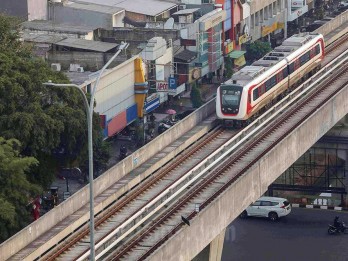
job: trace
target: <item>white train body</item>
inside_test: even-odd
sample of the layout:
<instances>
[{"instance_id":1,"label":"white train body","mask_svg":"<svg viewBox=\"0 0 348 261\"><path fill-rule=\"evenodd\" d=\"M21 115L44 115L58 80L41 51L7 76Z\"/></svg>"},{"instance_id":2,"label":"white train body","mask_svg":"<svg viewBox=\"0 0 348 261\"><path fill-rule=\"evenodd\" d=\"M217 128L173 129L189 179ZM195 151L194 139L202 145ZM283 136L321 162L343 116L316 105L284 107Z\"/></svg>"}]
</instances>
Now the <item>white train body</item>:
<instances>
[{"instance_id":1,"label":"white train body","mask_svg":"<svg viewBox=\"0 0 348 261\"><path fill-rule=\"evenodd\" d=\"M272 51L259 60L255 62L250 66L246 66L232 76L232 78L224 83L217 89L216 104L216 113L219 118L225 120L244 121L256 114L264 107L298 81L304 76L313 71L320 66L320 63L324 56L325 48L323 35L319 34L306 33L301 35L295 35L285 40L281 46L277 47Z\"/></svg>"}]
</instances>

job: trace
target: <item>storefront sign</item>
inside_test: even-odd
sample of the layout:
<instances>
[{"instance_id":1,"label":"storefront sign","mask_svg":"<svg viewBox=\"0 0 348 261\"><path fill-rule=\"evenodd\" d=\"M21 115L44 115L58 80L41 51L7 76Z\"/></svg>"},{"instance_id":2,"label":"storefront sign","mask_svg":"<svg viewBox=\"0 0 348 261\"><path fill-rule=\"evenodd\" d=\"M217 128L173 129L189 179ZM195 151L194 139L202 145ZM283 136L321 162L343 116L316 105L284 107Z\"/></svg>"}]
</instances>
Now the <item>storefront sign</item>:
<instances>
[{"instance_id":1,"label":"storefront sign","mask_svg":"<svg viewBox=\"0 0 348 261\"><path fill-rule=\"evenodd\" d=\"M270 26L262 26L261 33L262 37L266 36L267 35L276 30L277 30L277 25L278 23L276 22L274 23Z\"/></svg>"},{"instance_id":2,"label":"storefront sign","mask_svg":"<svg viewBox=\"0 0 348 261\"><path fill-rule=\"evenodd\" d=\"M251 38L249 35L245 34L243 36L242 34L239 38L239 45L243 44L249 41Z\"/></svg>"},{"instance_id":3,"label":"storefront sign","mask_svg":"<svg viewBox=\"0 0 348 261\"><path fill-rule=\"evenodd\" d=\"M199 27L200 31L206 31L211 28L223 22L226 18L226 12L225 10L221 10L221 11L216 13L213 15L208 19L208 18L201 22L200 21Z\"/></svg>"},{"instance_id":4,"label":"storefront sign","mask_svg":"<svg viewBox=\"0 0 348 261\"><path fill-rule=\"evenodd\" d=\"M285 28L285 24L283 23L278 22L277 25L277 29L284 29Z\"/></svg>"},{"instance_id":5,"label":"storefront sign","mask_svg":"<svg viewBox=\"0 0 348 261\"><path fill-rule=\"evenodd\" d=\"M304 0L292 0L291 3L291 8L302 8L304 5Z\"/></svg>"},{"instance_id":6,"label":"storefront sign","mask_svg":"<svg viewBox=\"0 0 348 261\"><path fill-rule=\"evenodd\" d=\"M148 113L159 107L160 103L160 101L159 97L157 93L152 94L150 97L149 96L146 100L145 109L146 113Z\"/></svg>"},{"instance_id":7,"label":"storefront sign","mask_svg":"<svg viewBox=\"0 0 348 261\"><path fill-rule=\"evenodd\" d=\"M166 82L156 82L156 90L159 91L168 91L168 83Z\"/></svg>"}]
</instances>

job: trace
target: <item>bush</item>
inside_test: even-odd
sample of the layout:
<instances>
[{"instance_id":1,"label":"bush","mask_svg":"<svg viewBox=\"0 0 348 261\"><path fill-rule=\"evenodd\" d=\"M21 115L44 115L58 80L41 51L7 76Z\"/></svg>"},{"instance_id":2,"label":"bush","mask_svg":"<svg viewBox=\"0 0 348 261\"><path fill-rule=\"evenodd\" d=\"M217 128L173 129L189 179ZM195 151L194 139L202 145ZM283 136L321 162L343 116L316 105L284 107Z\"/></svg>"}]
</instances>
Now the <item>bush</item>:
<instances>
[{"instance_id":1,"label":"bush","mask_svg":"<svg viewBox=\"0 0 348 261\"><path fill-rule=\"evenodd\" d=\"M201 106L202 104L203 106L203 100L202 100L200 91L196 85L193 85L192 88L191 93L190 95L192 104L194 108L197 108Z\"/></svg>"}]
</instances>

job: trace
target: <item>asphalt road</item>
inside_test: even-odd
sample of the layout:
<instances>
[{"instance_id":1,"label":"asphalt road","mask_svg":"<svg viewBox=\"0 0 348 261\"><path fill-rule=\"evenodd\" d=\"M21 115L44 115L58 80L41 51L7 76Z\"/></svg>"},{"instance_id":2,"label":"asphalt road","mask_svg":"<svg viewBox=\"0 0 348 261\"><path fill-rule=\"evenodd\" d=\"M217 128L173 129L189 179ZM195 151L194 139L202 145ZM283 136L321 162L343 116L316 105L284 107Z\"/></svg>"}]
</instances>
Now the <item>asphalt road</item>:
<instances>
[{"instance_id":1,"label":"asphalt road","mask_svg":"<svg viewBox=\"0 0 348 261\"><path fill-rule=\"evenodd\" d=\"M333 222L334 217L338 215L342 221L348 224L348 213L325 210L293 208L291 213L286 217L274 223L262 218L258 218L236 219L226 230L222 259L224 261L296 261L329 261L333 260L338 261L348 261L348 235L328 235L327 230L328 224Z\"/></svg>"}]
</instances>

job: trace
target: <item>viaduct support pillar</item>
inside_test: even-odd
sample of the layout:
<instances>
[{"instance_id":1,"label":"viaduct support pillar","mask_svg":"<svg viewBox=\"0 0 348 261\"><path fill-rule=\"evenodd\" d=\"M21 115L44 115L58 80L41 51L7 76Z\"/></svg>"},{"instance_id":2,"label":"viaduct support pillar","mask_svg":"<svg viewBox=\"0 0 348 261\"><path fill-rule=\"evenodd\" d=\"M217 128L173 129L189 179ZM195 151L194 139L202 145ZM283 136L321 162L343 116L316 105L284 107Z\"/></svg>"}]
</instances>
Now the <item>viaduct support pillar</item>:
<instances>
[{"instance_id":1,"label":"viaduct support pillar","mask_svg":"<svg viewBox=\"0 0 348 261\"><path fill-rule=\"evenodd\" d=\"M210 261L220 261L222 256L222 253L224 242L226 228L210 243L209 260Z\"/></svg>"}]
</instances>

